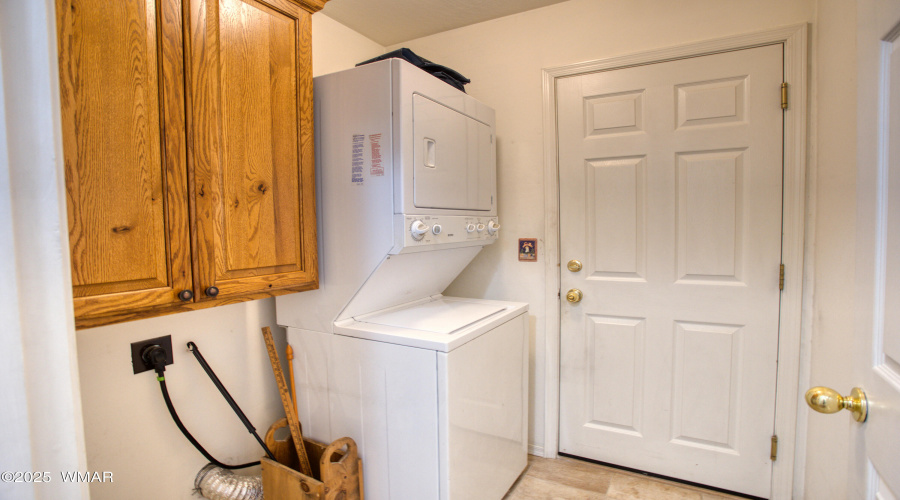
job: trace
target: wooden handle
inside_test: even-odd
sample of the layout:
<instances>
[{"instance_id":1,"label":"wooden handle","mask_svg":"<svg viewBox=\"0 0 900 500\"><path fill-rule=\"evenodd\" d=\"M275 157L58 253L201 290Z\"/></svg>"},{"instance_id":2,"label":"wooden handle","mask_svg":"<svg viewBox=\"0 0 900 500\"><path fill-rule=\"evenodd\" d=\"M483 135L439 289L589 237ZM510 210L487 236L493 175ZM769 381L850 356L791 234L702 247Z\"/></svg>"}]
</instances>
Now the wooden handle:
<instances>
[{"instance_id":1,"label":"wooden handle","mask_svg":"<svg viewBox=\"0 0 900 500\"><path fill-rule=\"evenodd\" d=\"M276 445L276 441L274 437L275 432L279 429L287 426L287 419L280 419L270 426L265 435L264 441L267 446L271 448Z\"/></svg>"},{"instance_id":2,"label":"wooden handle","mask_svg":"<svg viewBox=\"0 0 900 500\"><path fill-rule=\"evenodd\" d=\"M272 452L275 457L275 460L281 464L295 469L300 467L294 451L293 438L289 435L284 439L280 440L276 440L274 435L277 430L288 426L287 418L282 418L271 426L266 433L264 441L266 445Z\"/></svg>"},{"instance_id":3,"label":"wooden handle","mask_svg":"<svg viewBox=\"0 0 900 500\"><path fill-rule=\"evenodd\" d=\"M360 482L360 463L358 456L357 446L354 440L348 437L343 437L333 442L325 449L320 460L321 482L332 486L331 491L326 492L325 500L331 500L339 498L350 500L361 500L362 496ZM347 452L337 461L333 463L332 458L335 453L341 450L346 446ZM339 487L333 487L339 483Z\"/></svg>"},{"instance_id":4,"label":"wooden handle","mask_svg":"<svg viewBox=\"0 0 900 500\"><path fill-rule=\"evenodd\" d=\"M304 445L304 443L297 416L294 410L293 406L275 346L271 331L269 327L263 327L262 331L270 361L279 391L281 399L285 412L288 424L297 454L300 466L299 471L308 476L312 477L312 471Z\"/></svg>"}]
</instances>

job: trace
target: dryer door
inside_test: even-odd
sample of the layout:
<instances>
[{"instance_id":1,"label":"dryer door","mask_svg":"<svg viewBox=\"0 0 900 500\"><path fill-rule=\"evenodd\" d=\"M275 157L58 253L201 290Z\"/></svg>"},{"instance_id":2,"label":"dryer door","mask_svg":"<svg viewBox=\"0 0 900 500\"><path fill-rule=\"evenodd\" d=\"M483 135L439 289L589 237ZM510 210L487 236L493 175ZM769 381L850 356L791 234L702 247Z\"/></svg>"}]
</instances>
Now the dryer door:
<instances>
[{"instance_id":1,"label":"dryer door","mask_svg":"<svg viewBox=\"0 0 900 500\"><path fill-rule=\"evenodd\" d=\"M419 94L413 95L414 158L414 203L417 208L491 211L493 201L492 196L495 189L495 171L493 138L491 128L487 125Z\"/></svg>"}]
</instances>

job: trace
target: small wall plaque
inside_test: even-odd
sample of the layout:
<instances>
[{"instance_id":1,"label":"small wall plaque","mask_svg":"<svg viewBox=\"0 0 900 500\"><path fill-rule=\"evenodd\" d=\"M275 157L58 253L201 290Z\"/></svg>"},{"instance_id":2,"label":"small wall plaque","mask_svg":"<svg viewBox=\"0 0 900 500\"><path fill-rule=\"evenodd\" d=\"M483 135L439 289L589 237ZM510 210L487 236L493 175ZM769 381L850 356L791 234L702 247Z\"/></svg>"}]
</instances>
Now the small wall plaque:
<instances>
[{"instance_id":1,"label":"small wall plaque","mask_svg":"<svg viewBox=\"0 0 900 500\"><path fill-rule=\"evenodd\" d=\"M537 238L520 238L518 241L518 261L537 262Z\"/></svg>"}]
</instances>

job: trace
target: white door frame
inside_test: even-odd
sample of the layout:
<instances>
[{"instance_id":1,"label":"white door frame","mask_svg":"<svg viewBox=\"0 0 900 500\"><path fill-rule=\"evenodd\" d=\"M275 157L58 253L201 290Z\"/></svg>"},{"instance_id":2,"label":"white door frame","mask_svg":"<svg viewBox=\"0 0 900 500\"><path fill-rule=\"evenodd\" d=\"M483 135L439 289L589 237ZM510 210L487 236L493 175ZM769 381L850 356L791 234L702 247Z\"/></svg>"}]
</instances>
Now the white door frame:
<instances>
[{"instance_id":1,"label":"white door frame","mask_svg":"<svg viewBox=\"0 0 900 500\"><path fill-rule=\"evenodd\" d=\"M802 471L805 461L803 446L797 447L797 427L800 387L806 385L809 369L808 356L801 360L801 351L807 352L810 338L809 324L801 307L804 297L803 281L807 142L807 56L808 24L800 24L765 31L559 67L543 69L543 101L545 240L546 315L545 370L544 457L555 457L558 452L559 418L560 289L559 232L559 179L558 175L556 85L558 78L743 49L778 43L784 43L784 74L789 86L790 104L784 115L784 165L782 262L785 266L785 282L781 301L775 427L779 442L777 459L773 464L772 498L792 498L795 459L798 471Z\"/></svg>"}]
</instances>

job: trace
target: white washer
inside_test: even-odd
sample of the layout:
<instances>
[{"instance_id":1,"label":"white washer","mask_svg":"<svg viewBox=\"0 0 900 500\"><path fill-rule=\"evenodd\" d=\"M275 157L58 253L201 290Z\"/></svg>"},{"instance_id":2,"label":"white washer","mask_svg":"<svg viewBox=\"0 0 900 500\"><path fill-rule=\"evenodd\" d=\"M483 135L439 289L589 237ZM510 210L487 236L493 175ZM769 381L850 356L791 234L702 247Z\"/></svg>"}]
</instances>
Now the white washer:
<instances>
[{"instance_id":1,"label":"white washer","mask_svg":"<svg viewBox=\"0 0 900 500\"><path fill-rule=\"evenodd\" d=\"M524 334L527 308L525 304L437 296L339 322L333 335L289 329L288 341L305 354L297 372L298 391L306 401L328 393L331 435L354 437L363 453L366 499L501 499L527 464L527 351ZM327 373L327 387L317 386L317 374Z\"/></svg>"},{"instance_id":2,"label":"white washer","mask_svg":"<svg viewBox=\"0 0 900 500\"><path fill-rule=\"evenodd\" d=\"M326 442L348 435L357 442L363 462L367 500L500 500L527 464L527 304L443 297L441 293L483 247L498 239L493 109L401 60L392 59L314 79L320 289L276 298L277 323L286 327L295 353L295 380L304 435Z\"/></svg>"}]
</instances>

